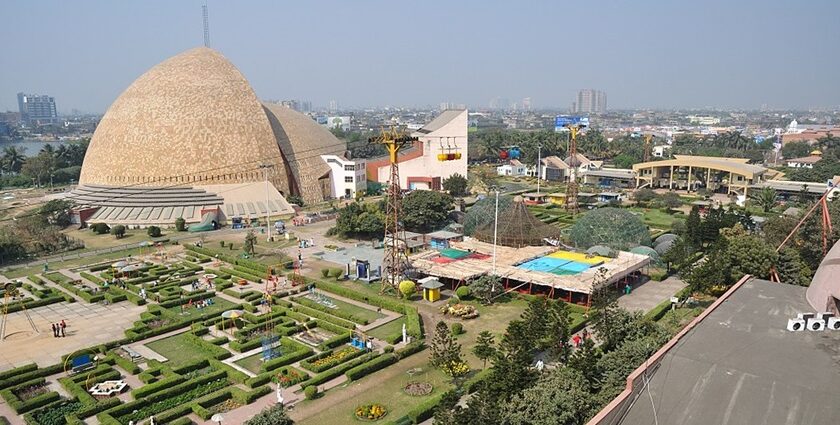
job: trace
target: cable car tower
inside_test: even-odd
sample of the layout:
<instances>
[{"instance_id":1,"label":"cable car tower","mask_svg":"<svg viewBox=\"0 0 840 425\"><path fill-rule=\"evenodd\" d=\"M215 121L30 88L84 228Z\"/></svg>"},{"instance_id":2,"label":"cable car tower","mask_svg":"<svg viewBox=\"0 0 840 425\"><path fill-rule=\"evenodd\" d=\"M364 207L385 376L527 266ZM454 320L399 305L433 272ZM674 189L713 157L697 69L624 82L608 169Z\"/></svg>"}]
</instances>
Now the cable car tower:
<instances>
[{"instance_id":1,"label":"cable car tower","mask_svg":"<svg viewBox=\"0 0 840 425\"><path fill-rule=\"evenodd\" d=\"M564 128L568 130L570 135L568 153L570 160L570 176L566 191L565 208L573 214L577 213L579 209L578 200L577 170L580 164L576 164L577 160L577 143L576 139L581 129L588 127L589 121L588 117L572 116L557 116L555 123L555 129Z\"/></svg>"},{"instance_id":2,"label":"cable car tower","mask_svg":"<svg viewBox=\"0 0 840 425\"><path fill-rule=\"evenodd\" d=\"M400 150L418 140L418 138L406 135L400 130L392 128L391 130L382 130L380 135L369 139L369 143L374 143L384 145L388 151L390 166L390 177L386 194L385 229L385 242L383 264L383 273L380 294L392 289L396 293L399 283L410 267L407 255L407 245L405 239L405 232L400 221L402 192L400 185L398 157Z\"/></svg>"}]
</instances>

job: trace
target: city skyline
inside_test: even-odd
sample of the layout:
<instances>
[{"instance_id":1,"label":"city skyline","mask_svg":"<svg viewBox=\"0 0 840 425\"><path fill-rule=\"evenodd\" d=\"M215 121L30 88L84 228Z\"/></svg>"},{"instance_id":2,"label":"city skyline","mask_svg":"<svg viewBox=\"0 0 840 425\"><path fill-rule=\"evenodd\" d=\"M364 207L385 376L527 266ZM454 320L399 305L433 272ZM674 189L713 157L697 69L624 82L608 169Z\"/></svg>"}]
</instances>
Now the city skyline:
<instances>
[{"instance_id":1,"label":"city skyline","mask_svg":"<svg viewBox=\"0 0 840 425\"><path fill-rule=\"evenodd\" d=\"M836 2L814 1L796 14L788 14L789 4L779 1L680 5L651 1L625 5L602 3L561 7L545 1L526 5L502 4L489 8L471 1L447 6L449 14L439 14L442 3L428 2L422 8L376 1L348 3L336 2L316 8L309 5L248 2L245 7L210 0L210 46L231 58L263 99L303 99L326 109L332 100L345 109L391 106L435 106L443 102L485 107L498 98L519 102L526 97L533 109L567 109L581 88L595 87L609 94L611 109L761 109L831 109L840 106L840 84L831 76L840 59L821 53L840 37L840 30L831 21L840 9ZM56 98L61 114L76 110L100 114L129 83L162 59L203 44L201 1L178 2L111 3L95 1L3 4L0 9L5 16L38 17L40 32L20 40L30 19L12 19L0 29L0 36L17 42L7 45L7 64L0 69L0 110L16 110L16 92L47 93ZM382 38L382 22L411 22L451 31L397 31ZM569 40L568 34L588 33L583 41ZM52 50L42 48L47 40L60 40ZM566 20L563 16L584 16L588 19ZM564 51L571 41L582 47Z\"/></svg>"}]
</instances>

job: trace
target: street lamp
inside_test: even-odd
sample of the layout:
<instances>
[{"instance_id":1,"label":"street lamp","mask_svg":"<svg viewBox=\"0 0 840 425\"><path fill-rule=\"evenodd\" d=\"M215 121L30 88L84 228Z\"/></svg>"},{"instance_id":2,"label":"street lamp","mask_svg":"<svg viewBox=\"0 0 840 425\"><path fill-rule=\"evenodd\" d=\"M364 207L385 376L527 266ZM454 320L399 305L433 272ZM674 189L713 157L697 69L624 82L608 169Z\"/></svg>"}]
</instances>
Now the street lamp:
<instances>
[{"instance_id":1,"label":"street lamp","mask_svg":"<svg viewBox=\"0 0 840 425\"><path fill-rule=\"evenodd\" d=\"M492 272L494 276L496 273L496 260L497 256L496 253L498 230L498 220L499 200L499 196L500 190L504 189L503 187L493 186L492 188L495 192L495 201L494 224L493 253Z\"/></svg>"},{"instance_id":2,"label":"street lamp","mask_svg":"<svg viewBox=\"0 0 840 425\"><path fill-rule=\"evenodd\" d=\"M268 170L274 166L271 164L262 164L258 167L263 170L266 196L266 216L267 238L267 242L271 242L271 230L270 215L269 192L270 194L268 179Z\"/></svg>"}]
</instances>

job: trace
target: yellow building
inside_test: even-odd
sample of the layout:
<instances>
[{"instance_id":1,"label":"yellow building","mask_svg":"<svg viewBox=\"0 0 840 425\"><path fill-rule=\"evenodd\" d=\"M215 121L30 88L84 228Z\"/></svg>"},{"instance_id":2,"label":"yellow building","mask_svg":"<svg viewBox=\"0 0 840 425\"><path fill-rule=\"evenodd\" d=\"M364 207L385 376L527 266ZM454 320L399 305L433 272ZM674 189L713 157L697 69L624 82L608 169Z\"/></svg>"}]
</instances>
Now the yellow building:
<instances>
[{"instance_id":1,"label":"yellow building","mask_svg":"<svg viewBox=\"0 0 840 425\"><path fill-rule=\"evenodd\" d=\"M551 193L546 196L548 201L549 202L556 205L563 205L565 204L566 194L564 193L557 192L555 193Z\"/></svg>"},{"instance_id":2,"label":"yellow building","mask_svg":"<svg viewBox=\"0 0 840 425\"><path fill-rule=\"evenodd\" d=\"M419 280L421 288L423 288L423 299L430 302L434 302L440 300L440 288L444 286L440 281L433 277L429 277Z\"/></svg>"},{"instance_id":3,"label":"yellow building","mask_svg":"<svg viewBox=\"0 0 840 425\"><path fill-rule=\"evenodd\" d=\"M773 178L780 173L761 166L748 163L748 158L728 158L681 155L674 155L674 159L639 163L632 166L636 176L636 188L663 188L692 191L704 188L713 192L746 196L750 186Z\"/></svg>"}]
</instances>

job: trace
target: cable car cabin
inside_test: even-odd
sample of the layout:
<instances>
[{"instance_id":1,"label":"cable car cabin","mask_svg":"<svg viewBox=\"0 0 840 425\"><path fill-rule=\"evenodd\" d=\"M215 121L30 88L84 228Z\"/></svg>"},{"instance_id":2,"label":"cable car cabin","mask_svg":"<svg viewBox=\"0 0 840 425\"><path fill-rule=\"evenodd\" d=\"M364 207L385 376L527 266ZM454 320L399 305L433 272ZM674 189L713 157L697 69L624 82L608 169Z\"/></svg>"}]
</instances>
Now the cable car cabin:
<instances>
[{"instance_id":1,"label":"cable car cabin","mask_svg":"<svg viewBox=\"0 0 840 425\"><path fill-rule=\"evenodd\" d=\"M458 160L462 158L462 155L454 141L454 137L452 143L450 143L450 139L448 136L446 142L446 147L444 147L442 137L440 143L440 150L437 159L442 162L445 161Z\"/></svg>"}]
</instances>

